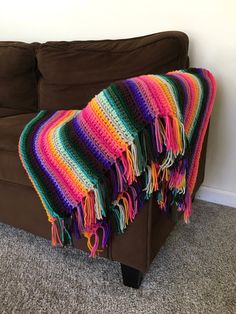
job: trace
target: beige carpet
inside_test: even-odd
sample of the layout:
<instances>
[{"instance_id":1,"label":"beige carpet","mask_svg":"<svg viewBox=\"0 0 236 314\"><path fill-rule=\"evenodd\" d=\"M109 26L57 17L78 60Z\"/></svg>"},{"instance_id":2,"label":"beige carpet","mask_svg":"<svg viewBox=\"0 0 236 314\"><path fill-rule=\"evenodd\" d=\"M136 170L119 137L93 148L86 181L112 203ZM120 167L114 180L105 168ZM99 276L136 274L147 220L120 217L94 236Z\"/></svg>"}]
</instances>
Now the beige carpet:
<instances>
[{"instance_id":1,"label":"beige carpet","mask_svg":"<svg viewBox=\"0 0 236 314\"><path fill-rule=\"evenodd\" d=\"M99 313L149 313L192 313L211 313L218 314L236 313L236 209L198 201L194 205L193 217L190 224L179 223L154 261L150 270L146 275L141 288L137 290L123 286L119 264L101 258L91 259L85 254L73 249L53 249L49 241L43 239L5 225L0 224L0 313Z\"/></svg>"}]
</instances>

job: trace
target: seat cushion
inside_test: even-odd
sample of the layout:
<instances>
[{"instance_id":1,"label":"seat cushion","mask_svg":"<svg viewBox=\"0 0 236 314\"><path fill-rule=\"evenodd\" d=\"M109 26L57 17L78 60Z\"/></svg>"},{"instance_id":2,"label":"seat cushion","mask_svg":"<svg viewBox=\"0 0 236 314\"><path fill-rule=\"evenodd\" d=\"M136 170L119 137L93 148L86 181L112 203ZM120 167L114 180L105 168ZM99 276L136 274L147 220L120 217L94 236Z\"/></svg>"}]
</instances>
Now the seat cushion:
<instances>
[{"instance_id":1,"label":"seat cushion","mask_svg":"<svg viewBox=\"0 0 236 314\"><path fill-rule=\"evenodd\" d=\"M159 33L130 39L110 40L86 41L58 42L48 42L41 45L37 52L37 56L38 68L41 75L39 82L39 108L52 110L59 109L82 109L93 96L108 85L113 81L143 74L162 73L172 70L182 68L188 66L188 38L186 34L179 32L163 32Z\"/></svg>"},{"instance_id":2,"label":"seat cushion","mask_svg":"<svg viewBox=\"0 0 236 314\"><path fill-rule=\"evenodd\" d=\"M11 116L19 114L25 113L25 110L23 110L15 108L10 108L0 107L0 118L4 117Z\"/></svg>"},{"instance_id":3,"label":"seat cushion","mask_svg":"<svg viewBox=\"0 0 236 314\"><path fill-rule=\"evenodd\" d=\"M0 42L0 108L14 108L22 111L29 112L36 111L37 107L37 81L36 66L35 49L38 44L30 44L19 42Z\"/></svg>"},{"instance_id":4,"label":"seat cushion","mask_svg":"<svg viewBox=\"0 0 236 314\"><path fill-rule=\"evenodd\" d=\"M18 143L20 135L25 125L34 117L36 113L32 113L30 114L23 114L5 117L0 119L0 180L10 181L9 182L31 186L30 180L28 178L24 170L18 155Z\"/></svg>"}]
</instances>

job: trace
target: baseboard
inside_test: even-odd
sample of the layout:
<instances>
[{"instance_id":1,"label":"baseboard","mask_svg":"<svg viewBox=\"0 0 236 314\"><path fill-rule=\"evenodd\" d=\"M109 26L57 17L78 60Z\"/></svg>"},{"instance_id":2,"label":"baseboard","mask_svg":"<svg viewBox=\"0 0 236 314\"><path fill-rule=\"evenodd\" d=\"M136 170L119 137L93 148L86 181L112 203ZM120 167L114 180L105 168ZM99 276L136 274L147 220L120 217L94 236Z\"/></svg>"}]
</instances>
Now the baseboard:
<instances>
[{"instance_id":1,"label":"baseboard","mask_svg":"<svg viewBox=\"0 0 236 314\"><path fill-rule=\"evenodd\" d=\"M202 185L197 193L195 197L197 199L206 201L210 202L224 205L236 208L236 193L216 189L212 188Z\"/></svg>"}]
</instances>

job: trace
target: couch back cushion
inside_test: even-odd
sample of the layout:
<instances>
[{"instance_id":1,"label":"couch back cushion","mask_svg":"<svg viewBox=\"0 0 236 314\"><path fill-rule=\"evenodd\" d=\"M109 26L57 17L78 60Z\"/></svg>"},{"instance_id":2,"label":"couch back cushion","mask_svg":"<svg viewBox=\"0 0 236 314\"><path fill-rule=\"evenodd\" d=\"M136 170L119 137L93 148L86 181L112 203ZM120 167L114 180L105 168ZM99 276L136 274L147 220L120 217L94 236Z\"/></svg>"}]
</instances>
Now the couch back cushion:
<instances>
[{"instance_id":1,"label":"couch back cushion","mask_svg":"<svg viewBox=\"0 0 236 314\"><path fill-rule=\"evenodd\" d=\"M52 110L61 109L82 109L92 97L108 85L113 81L143 74L154 73L162 73L172 70L182 68L187 66L188 58L188 38L183 32L163 32L156 34L129 39L113 40L85 41L59 42L48 42L41 45L37 52L37 59L40 76L38 91L39 91L39 108Z\"/></svg>"},{"instance_id":2,"label":"couch back cushion","mask_svg":"<svg viewBox=\"0 0 236 314\"><path fill-rule=\"evenodd\" d=\"M36 67L35 48L38 44L30 44L18 42L0 42L0 108L16 109L23 112L32 111L37 111L37 90Z\"/></svg>"}]
</instances>

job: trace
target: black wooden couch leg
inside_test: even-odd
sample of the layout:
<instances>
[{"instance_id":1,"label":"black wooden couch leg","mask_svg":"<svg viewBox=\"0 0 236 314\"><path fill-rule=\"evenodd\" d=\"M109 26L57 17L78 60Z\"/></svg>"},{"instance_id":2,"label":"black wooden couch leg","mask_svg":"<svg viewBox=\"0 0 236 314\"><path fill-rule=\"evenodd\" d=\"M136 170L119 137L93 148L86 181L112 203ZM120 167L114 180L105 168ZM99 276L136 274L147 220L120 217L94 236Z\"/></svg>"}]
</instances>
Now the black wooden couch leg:
<instances>
[{"instance_id":1,"label":"black wooden couch leg","mask_svg":"<svg viewBox=\"0 0 236 314\"><path fill-rule=\"evenodd\" d=\"M137 289L139 288L142 282L143 278L143 273L140 271L131 267L121 264L121 266L123 281L124 285L130 287Z\"/></svg>"}]
</instances>

